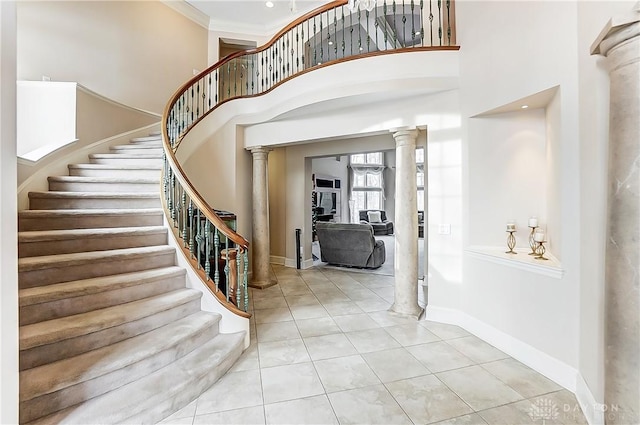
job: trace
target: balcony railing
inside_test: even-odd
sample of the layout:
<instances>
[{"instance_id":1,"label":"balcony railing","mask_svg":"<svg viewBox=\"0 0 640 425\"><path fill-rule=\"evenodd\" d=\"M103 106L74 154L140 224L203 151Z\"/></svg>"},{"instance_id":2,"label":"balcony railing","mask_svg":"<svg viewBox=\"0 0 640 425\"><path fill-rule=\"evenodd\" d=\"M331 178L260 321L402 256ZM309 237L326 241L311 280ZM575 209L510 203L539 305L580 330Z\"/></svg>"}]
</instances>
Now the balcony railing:
<instances>
[{"instance_id":1,"label":"balcony railing","mask_svg":"<svg viewBox=\"0 0 640 425\"><path fill-rule=\"evenodd\" d=\"M248 304L247 280L248 260L248 243L231 225L211 208L189 181L177 160L175 154L186 134L201 120L219 106L233 99L252 97L265 94L287 81L304 73L340 62L381 54L426 50L456 50L454 0L379 0L372 10L350 9L346 0L338 0L327 4L297 19L278 33L264 46L228 56L185 83L173 96L164 111L163 122L164 149L166 158L163 178L165 199L167 211L195 267L199 270L203 269L202 278L211 283L210 287L228 307L246 311ZM235 282L237 288L229 287Z\"/></svg>"}]
</instances>

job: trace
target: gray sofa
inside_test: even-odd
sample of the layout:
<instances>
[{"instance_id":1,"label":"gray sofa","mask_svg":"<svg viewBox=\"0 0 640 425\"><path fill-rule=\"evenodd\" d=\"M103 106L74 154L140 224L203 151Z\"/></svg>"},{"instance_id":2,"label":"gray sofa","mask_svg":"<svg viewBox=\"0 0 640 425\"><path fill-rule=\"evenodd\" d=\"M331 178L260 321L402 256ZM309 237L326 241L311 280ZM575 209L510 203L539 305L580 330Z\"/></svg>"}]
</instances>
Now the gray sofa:
<instances>
[{"instance_id":1,"label":"gray sofa","mask_svg":"<svg viewBox=\"0 0 640 425\"><path fill-rule=\"evenodd\" d=\"M385 210L359 210L359 218L361 223L366 223L370 224L373 228L375 235L392 235L394 232L394 227L392 222L388 221ZM369 222L368 211L375 211L380 212L381 221L376 223Z\"/></svg>"},{"instance_id":2,"label":"gray sofa","mask_svg":"<svg viewBox=\"0 0 640 425\"><path fill-rule=\"evenodd\" d=\"M332 264L364 268L378 268L385 262L385 247L383 241L378 241L374 238L374 234L372 226L367 224L332 223L324 222L316 222L316 228L321 254L321 261Z\"/></svg>"}]
</instances>

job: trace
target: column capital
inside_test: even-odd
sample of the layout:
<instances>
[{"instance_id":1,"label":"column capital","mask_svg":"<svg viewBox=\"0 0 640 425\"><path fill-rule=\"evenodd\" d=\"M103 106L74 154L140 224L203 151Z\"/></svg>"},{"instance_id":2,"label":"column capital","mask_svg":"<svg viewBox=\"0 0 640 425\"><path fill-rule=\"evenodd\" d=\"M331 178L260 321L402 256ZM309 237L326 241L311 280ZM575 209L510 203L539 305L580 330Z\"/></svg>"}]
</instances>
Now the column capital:
<instances>
[{"instance_id":1,"label":"column capital","mask_svg":"<svg viewBox=\"0 0 640 425\"><path fill-rule=\"evenodd\" d=\"M632 38L640 36L640 1L634 7L632 11L625 15L611 18L605 26L594 42L591 47L591 54L607 56L610 50L620 44Z\"/></svg>"},{"instance_id":2,"label":"column capital","mask_svg":"<svg viewBox=\"0 0 640 425\"><path fill-rule=\"evenodd\" d=\"M267 154L274 149L268 147L262 146L258 146L249 148L248 149L253 155L260 154Z\"/></svg>"},{"instance_id":3,"label":"column capital","mask_svg":"<svg viewBox=\"0 0 640 425\"><path fill-rule=\"evenodd\" d=\"M395 140L397 147L402 146L415 146L417 141L418 131L417 129L400 129L393 132L393 136Z\"/></svg>"}]
</instances>

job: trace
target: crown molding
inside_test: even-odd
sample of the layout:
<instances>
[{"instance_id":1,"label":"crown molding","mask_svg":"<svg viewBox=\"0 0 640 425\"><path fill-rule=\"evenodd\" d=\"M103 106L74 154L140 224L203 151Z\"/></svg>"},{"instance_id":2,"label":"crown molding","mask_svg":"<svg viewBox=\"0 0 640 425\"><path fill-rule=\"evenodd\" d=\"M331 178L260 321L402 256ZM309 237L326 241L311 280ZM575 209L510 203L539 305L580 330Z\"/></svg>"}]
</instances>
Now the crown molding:
<instances>
[{"instance_id":1,"label":"crown molding","mask_svg":"<svg viewBox=\"0 0 640 425\"><path fill-rule=\"evenodd\" d=\"M210 24L210 17L185 1L186 0L159 0L164 4L185 17L204 28L209 30Z\"/></svg>"}]
</instances>

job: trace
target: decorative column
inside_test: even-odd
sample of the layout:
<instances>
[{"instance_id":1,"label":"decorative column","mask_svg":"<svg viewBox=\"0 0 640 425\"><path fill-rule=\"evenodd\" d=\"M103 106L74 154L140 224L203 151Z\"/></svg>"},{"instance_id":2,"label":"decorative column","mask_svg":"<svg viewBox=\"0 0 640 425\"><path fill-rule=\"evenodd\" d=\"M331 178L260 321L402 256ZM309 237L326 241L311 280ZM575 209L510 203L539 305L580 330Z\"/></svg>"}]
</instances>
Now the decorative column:
<instances>
[{"instance_id":1,"label":"decorative column","mask_svg":"<svg viewBox=\"0 0 640 425\"><path fill-rule=\"evenodd\" d=\"M640 234L640 7L636 10L628 17L610 21L592 46L591 53L606 56L610 75L610 126L609 143L607 240L605 266L605 424L640 424L640 288L639 284Z\"/></svg>"},{"instance_id":2,"label":"decorative column","mask_svg":"<svg viewBox=\"0 0 640 425\"><path fill-rule=\"evenodd\" d=\"M418 130L401 130L393 134L396 144L396 172L395 215L396 219L394 224L395 236L395 253L394 266L395 284L394 303L390 309L391 312L418 318L422 315L423 310L418 303L418 223L417 206L416 143Z\"/></svg>"},{"instance_id":3,"label":"decorative column","mask_svg":"<svg viewBox=\"0 0 640 425\"><path fill-rule=\"evenodd\" d=\"M261 289L275 285L276 282L271 278L270 267L270 243L268 201L268 154L270 149L263 147L256 147L251 149L253 160L253 182L252 197L253 201L252 244L252 278L249 286Z\"/></svg>"}]
</instances>

